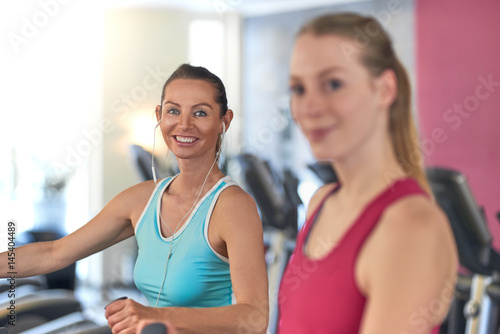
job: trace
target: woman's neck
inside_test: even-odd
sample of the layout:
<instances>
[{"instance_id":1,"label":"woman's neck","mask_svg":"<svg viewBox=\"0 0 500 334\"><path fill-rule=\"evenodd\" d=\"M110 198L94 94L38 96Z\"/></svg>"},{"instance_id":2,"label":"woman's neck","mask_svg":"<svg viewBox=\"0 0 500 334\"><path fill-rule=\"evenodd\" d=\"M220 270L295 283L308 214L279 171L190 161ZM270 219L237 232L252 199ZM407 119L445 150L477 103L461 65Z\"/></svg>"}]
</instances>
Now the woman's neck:
<instances>
[{"instance_id":1,"label":"woman's neck","mask_svg":"<svg viewBox=\"0 0 500 334\"><path fill-rule=\"evenodd\" d=\"M201 187L205 182L203 193L212 187L220 178L224 176L220 170L214 156L210 160L206 158L202 161L198 159L179 159L178 162L180 172L176 180L176 189L180 189L186 195L192 193L197 195L201 191Z\"/></svg>"},{"instance_id":2,"label":"woman's neck","mask_svg":"<svg viewBox=\"0 0 500 334\"><path fill-rule=\"evenodd\" d=\"M388 187L397 179L403 178L407 176L402 169L396 158L389 138L378 143L373 142L347 158L336 161L332 163L342 187L342 197L349 202L359 202L364 203Z\"/></svg>"}]
</instances>

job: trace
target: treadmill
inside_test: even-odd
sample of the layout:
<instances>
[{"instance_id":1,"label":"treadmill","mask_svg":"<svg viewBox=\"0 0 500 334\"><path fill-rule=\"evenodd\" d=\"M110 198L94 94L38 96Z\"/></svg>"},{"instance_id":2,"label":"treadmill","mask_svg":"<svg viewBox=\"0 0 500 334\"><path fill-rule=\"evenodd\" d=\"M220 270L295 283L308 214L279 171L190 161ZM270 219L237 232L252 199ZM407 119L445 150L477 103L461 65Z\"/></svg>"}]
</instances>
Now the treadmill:
<instances>
[{"instance_id":1,"label":"treadmill","mask_svg":"<svg viewBox=\"0 0 500 334\"><path fill-rule=\"evenodd\" d=\"M456 287L455 298L452 305L445 325L442 329L441 334L456 334L460 333L473 334L497 334L499 325L500 279L500 255L492 246L492 238L483 212L476 202L465 175L455 170L437 167L428 167L426 171L436 202L445 212L451 225L458 249L460 265L467 270L469 274L459 276Z\"/></svg>"},{"instance_id":2,"label":"treadmill","mask_svg":"<svg viewBox=\"0 0 500 334\"><path fill-rule=\"evenodd\" d=\"M290 170L286 169L279 173L271 167L269 163L252 154L242 154L237 157L244 175L244 187L254 198L258 207L264 230L264 243L266 247L266 261L269 280L270 304L269 329L273 334L277 328L278 314L277 299L280 280L284 270L295 247L295 241L298 230L298 207L302 202L297 192L298 184L298 179Z\"/></svg>"}]
</instances>

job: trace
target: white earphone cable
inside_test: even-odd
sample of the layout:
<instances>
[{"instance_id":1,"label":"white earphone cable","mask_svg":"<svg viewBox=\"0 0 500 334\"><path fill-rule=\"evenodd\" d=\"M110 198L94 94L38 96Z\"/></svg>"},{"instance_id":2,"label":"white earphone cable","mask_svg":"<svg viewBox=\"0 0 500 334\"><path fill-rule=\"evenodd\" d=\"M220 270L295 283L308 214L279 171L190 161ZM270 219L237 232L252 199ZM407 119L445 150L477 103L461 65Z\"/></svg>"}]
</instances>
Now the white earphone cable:
<instances>
[{"instance_id":1,"label":"white earphone cable","mask_svg":"<svg viewBox=\"0 0 500 334\"><path fill-rule=\"evenodd\" d=\"M159 211L160 220L164 226L168 228L172 235L171 236L172 239L170 243L169 252L166 262L164 276L159 291L155 305L157 307L160 297L166 278L168 266L169 261L172 255L173 246L175 237L175 234L183 220L184 220L197 204L200 197L210 174L217 161L217 160L220 155L224 139L225 131L225 125L223 122L223 132L221 136L221 144L214 160L205 178L199 193L191 208L188 211L181 219L177 225L174 231L167 225L163 219L161 209L162 207L160 198L160 213ZM153 144L153 153L154 151L154 142ZM153 176L154 174L154 165L153 168ZM156 178L155 181L156 184Z\"/></svg>"},{"instance_id":2,"label":"white earphone cable","mask_svg":"<svg viewBox=\"0 0 500 334\"><path fill-rule=\"evenodd\" d=\"M156 135L155 131L158 126L160 125L161 119L160 119L154 129L153 134L153 145L152 152L151 165L154 182L155 184L157 183L157 179L154 164L154 155L155 147Z\"/></svg>"}]
</instances>

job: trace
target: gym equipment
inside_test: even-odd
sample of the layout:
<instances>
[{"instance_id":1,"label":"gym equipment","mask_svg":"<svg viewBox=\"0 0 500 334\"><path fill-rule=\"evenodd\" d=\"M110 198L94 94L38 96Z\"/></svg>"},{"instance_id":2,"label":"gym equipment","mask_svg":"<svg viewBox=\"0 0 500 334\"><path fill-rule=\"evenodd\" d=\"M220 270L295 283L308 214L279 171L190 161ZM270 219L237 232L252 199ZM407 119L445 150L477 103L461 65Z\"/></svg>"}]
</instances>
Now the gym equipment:
<instances>
[{"instance_id":1,"label":"gym equipment","mask_svg":"<svg viewBox=\"0 0 500 334\"><path fill-rule=\"evenodd\" d=\"M15 334L19 333L28 334L38 334L42 333L59 334L67 333L80 334L111 334L111 330L107 325L103 326L96 323L83 313L82 308L80 303L72 291L68 290L58 289L44 290L36 289L32 292L18 297L18 288L16 288L15 309L15 326L9 325L10 301L7 301L0 305L0 326L6 326L9 334Z\"/></svg>"},{"instance_id":2,"label":"gym equipment","mask_svg":"<svg viewBox=\"0 0 500 334\"><path fill-rule=\"evenodd\" d=\"M152 154L141 146L133 144L129 146L129 152L133 160L133 164L135 168L141 179L145 181L148 180L153 180L153 173L151 167ZM156 161L153 166L154 166L155 170L159 170L160 169Z\"/></svg>"},{"instance_id":3,"label":"gym equipment","mask_svg":"<svg viewBox=\"0 0 500 334\"><path fill-rule=\"evenodd\" d=\"M470 277L461 276L456 287L456 294L445 326L447 334L496 334L499 326L500 306L500 254L492 248L492 238L483 213L475 201L473 194L464 175L457 171L443 168L433 167L425 170L437 202L447 215L455 237L458 248L460 264L471 273ZM463 308L463 315L460 313Z\"/></svg>"},{"instance_id":4,"label":"gym equipment","mask_svg":"<svg viewBox=\"0 0 500 334\"><path fill-rule=\"evenodd\" d=\"M157 179L161 179L167 176L177 174L179 171L177 167L171 166L165 164L161 164L157 159L152 161L152 153L145 149L139 145L133 144L129 146L129 153L131 157L134 168L139 177L141 181L153 180L155 175L153 175L152 167L154 167L155 172Z\"/></svg>"},{"instance_id":5,"label":"gym equipment","mask_svg":"<svg viewBox=\"0 0 500 334\"><path fill-rule=\"evenodd\" d=\"M74 295L73 291L62 289L47 289L47 283L44 275L27 278L16 278L15 283L15 290L10 291L12 287L9 281L0 283L0 292L2 292L0 299L0 327L5 326L5 333L13 334L20 333L30 334L51 333L106 334L110 334L111 332L108 326L100 326L86 317L81 311L82 307ZM11 312L15 312L15 327L9 324ZM15 304L12 308L11 300L14 300Z\"/></svg>"},{"instance_id":6,"label":"gym equipment","mask_svg":"<svg viewBox=\"0 0 500 334\"><path fill-rule=\"evenodd\" d=\"M8 328L10 334L15 334L58 318L67 314L81 310L80 304L71 292L63 290L43 290L39 291L35 291L31 294L15 298L10 301L5 301L0 307L0 327L4 327ZM8 325L10 320L15 320L15 326ZM11 315L15 316L12 319Z\"/></svg>"},{"instance_id":7,"label":"gym equipment","mask_svg":"<svg viewBox=\"0 0 500 334\"><path fill-rule=\"evenodd\" d=\"M94 322L89 319L82 312L74 312L61 317L49 322L45 323L20 333L23 334L38 334L42 333L51 334L64 334L68 333L77 334L111 334L111 329L107 326L99 326Z\"/></svg>"},{"instance_id":8,"label":"gym equipment","mask_svg":"<svg viewBox=\"0 0 500 334\"><path fill-rule=\"evenodd\" d=\"M46 282L44 278L40 276L34 276L36 277L22 278L16 278L16 289L18 289L24 286L32 288L30 289L46 287ZM10 288L10 283L7 281L0 281L0 294L7 292Z\"/></svg>"},{"instance_id":9,"label":"gym equipment","mask_svg":"<svg viewBox=\"0 0 500 334\"><path fill-rule=\"evenodd\" d=\"M258 206L264 230L264 243L266 247L266 260L268 271L270 298L269 330L274 333L277 327L278 313L277 295L282 274L294 249L298 222L298 207L302 202L297 192L298 180L290 170L284 170L281 176L276 173L267 162L251 154L243 154L236 157L243 170L245 182L245 187L254 198Z\"/></svg>"},{"instance_id":10,"label":"gym equipment","mask_svg":"<svg viewBox=\"0 0 500 334\"><path fill-rule=\"evenodd\" d=\"M10 294L15 293L15 297L23 296L34 292L43 288L46 288L47 284L43 276L36 276L38 277L24 278L16 278L15 283L15 291L12 291L13 286L10 283L8 279L5 281L0 281L0 305L7 303L9 303L11 298L8 296L14 297Z\"/></svg>"},{"instance_id":11,"label":"gym equipment","mask_svg":"<svg viewBox=\"0 0 500 334\"><path fill-rule=\"evenodd\" d=\"M168 329L167 328L164 324L160 323L154 323L148 325L142 329L141 334L166 334L168 333Z\"/></svg>"},{"instance_id":12,"label":"gym equipment","mask_svg":"<svg viewBox=\"0 0 500 334\"><path fill-rule=\"evenodd\" d=\"M316 162L312 164L309 164L307 167L313 171L320 179L324 184L331 183L339 181L338 180L337 176L333 168L330 163L326 162Z\"/></svg>"},{"instance_id":13,"label":"gym equipment","mask_svg":"<svg viewBox=\"0 0 500 334\"><path fill-rule=\"evenodd\" d=\"M243 169L246 187L253 196L259 208L263 225L265 226L287 231L295 236L297 232L297 208L302 202L297 192L298 180L289 170L284 170L282 178L274 171L268 163L253 155L249 154L240 154L237 159Z\"/></svg>"}]
</instances>

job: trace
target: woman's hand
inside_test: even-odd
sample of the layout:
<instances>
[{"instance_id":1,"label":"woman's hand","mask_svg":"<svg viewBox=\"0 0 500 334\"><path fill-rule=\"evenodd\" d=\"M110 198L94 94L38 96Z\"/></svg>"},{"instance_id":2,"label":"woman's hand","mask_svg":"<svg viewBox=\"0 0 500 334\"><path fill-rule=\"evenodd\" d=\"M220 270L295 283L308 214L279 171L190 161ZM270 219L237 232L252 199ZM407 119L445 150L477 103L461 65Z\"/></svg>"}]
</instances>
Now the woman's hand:
<instances>
[{"instance_id":1,"label":"woman's hand","mask_svg":"<svg viewBox=\"0 0 500 334\"><path fill-rule=\"evenodd\" d=\"M108 324L113 334L132 334L139 333L139 324L141 320L149 319L151 320L160 321L160 315L158 309L145 306L136 302L131 299L127 299L123 300L117 300L108 305L105 310L105 317L107 318Z\"/></svg>"}]
</instances>

